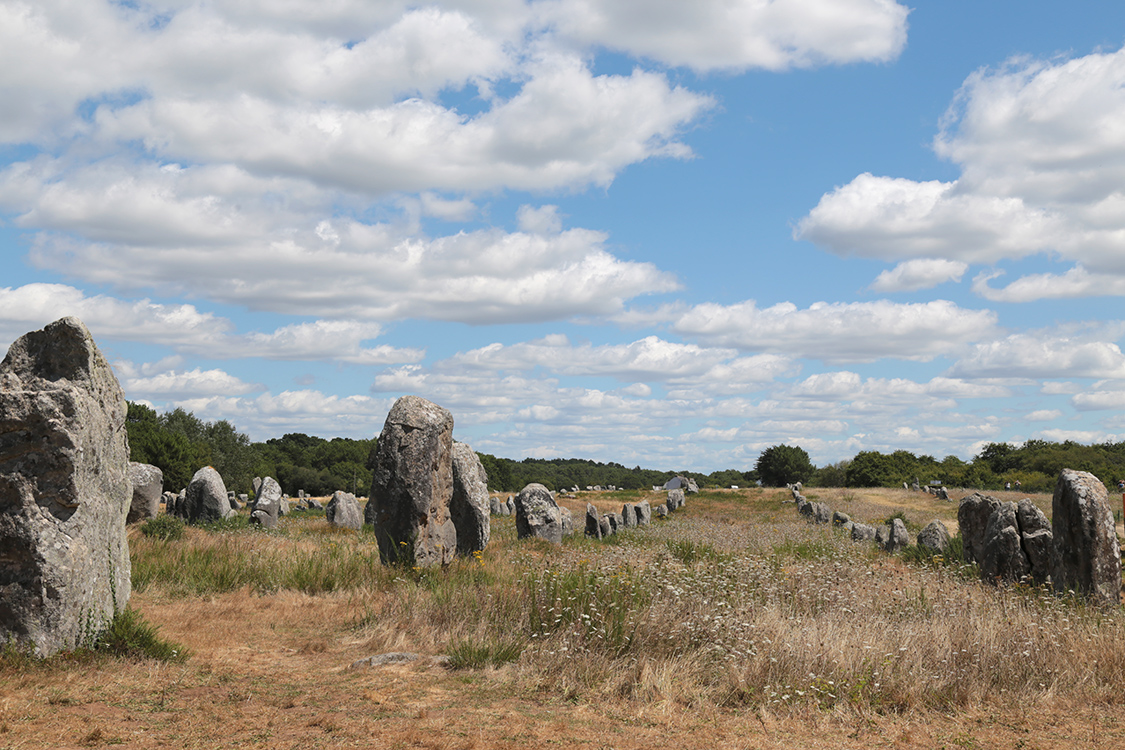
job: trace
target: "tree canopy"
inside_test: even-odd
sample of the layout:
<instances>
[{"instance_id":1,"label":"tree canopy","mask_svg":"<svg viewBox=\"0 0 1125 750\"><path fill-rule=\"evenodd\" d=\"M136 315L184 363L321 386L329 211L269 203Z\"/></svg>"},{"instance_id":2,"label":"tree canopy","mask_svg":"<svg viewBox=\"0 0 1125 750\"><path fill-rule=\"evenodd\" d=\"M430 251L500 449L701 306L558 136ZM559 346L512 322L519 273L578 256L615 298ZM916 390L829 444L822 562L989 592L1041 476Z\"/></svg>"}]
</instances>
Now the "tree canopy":
<instances>
[{"instance_id":1,"label":"tree canopy","mask_svg":"<svg viewBox=\"0 0 1125 750\"><path fill-rule=\"evenodd\" d=\"M798 446L790 446L782 444L769 447L760 454L755 467L759 481L765 486L781 486L799 481L806 484L816 470L806 451Z\"/></svg>"}]
</instances>

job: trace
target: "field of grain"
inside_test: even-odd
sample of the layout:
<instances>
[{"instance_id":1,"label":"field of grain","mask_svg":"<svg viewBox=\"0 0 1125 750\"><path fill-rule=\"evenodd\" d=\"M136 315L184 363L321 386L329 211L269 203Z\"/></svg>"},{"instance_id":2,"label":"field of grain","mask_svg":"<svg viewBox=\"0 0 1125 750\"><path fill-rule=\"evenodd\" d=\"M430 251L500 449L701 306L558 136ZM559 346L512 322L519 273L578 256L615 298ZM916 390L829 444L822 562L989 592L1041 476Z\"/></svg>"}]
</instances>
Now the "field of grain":
<instances>
[{"instance_id":1,"label":"field of grain","mask_svg":"<svg viewBox=\"0 0 1125 750\"><path fill-rule=\"evenodd\" d=\"M1099 609L1028 586L997 588L979 583L974 569L949 560L889 555L799 518L785 490L750 490L701 492L669 519L601 541L571 536L560 546L516 540L513 518L493 518L493 541L484 553L436 570L380 565L372 535L334 530L315 512L291 514L275 532L249 528L243 518L213 528L188 528L181 539L163 540L130 529L135 609L189 657L181 661L85 653L34 662L9 653L0 660L0 748L124 747L651 748L691 747L1110 748L1125 746L1125 619L1120 608ZM902 490L807 489L805 495L868 523L901 513L914 531L936 517L955 529L956 503ZM617 492L561 497L580 523L589 499L605 512L657 493ZM414 652L414 662L350 669L354 661L385 652ZM1036 502L1050 514L1050 496L1034 496Z\"/></svg>"}]
</instances>

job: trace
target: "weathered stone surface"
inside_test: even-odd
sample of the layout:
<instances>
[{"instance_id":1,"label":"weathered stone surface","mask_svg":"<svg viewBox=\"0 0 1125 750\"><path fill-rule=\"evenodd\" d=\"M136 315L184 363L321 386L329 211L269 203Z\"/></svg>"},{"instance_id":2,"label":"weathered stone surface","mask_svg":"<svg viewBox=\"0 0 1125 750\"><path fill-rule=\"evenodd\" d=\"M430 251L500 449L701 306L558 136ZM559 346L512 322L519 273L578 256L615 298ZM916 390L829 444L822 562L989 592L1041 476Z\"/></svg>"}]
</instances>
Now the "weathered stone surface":
<instances>
[{"instance_id":1,"label":"weathered stone surface","mask_svg":"<svg viewBox=\"0 0 1125 750\"><path fill-rule=\"evenodd\" d=\"M621 514L617 513L608 513L606 516L611 524L612 533L618 533L625 528L624 522Z\"/></svg>"},{"instance_id":2,"label":"weathered stone surface","mask_svg":"<svg viewBox=\"0 0 1125 750\"><path fill-rule=\"evenodd\" d=\"M652 510L649 501L645 500L635 504L634 508L636 516L636 526L649 526L651 522Z\"/></svg>"},{"instance_id":3,"label":"weathered stone surface","mask_svg":"<svg viewBox=\"0 0 1125 750\"><path fill-rule=\"evenodd\" d=\"M372 484L364 520L374 526L382 558L386 561L406 560L417 565L427 566L452 562L457 549L457 532L450 515L450 503L453 493L452 442L453 416L445 409L418 396L404 396L397 400L388 415L375 450Z\"/></svg>"},{"instance_id":4,"label":"weathered stone surface","mask_svg":"<svg viewBox=\"0 0 1125 750\"><path fill-rule=\"evenodd\" d=\"M1018 501L1017 512L1022 548L1028 559L1031 569L1031 576L1042 583L1052 572L1054 548L1051 524L1044 513L1028 498Z\"/></svg>"},{"instance_id":5,"label":"weathered stone surface","mask_svg":"<svg viewBox=\"0 0 1125 750\"><path fill-rule=\"evenodd\" d=\"M449 506L451 518L456 529L457 549L460 554L467 555L486 549L490 539L490 514L486 472L477 455L468 444L454 442L453 447L453 495Z\"/></svg>"},{"instance_id":6,"label":"weathered stone surface","mask_svg":"<svg viewBox=\"0 0 1125 750\"><path fill-rule=\"evenodd\" d=\"M891 527L885 524L875 527L875 540L879 547L886 549L890 539Z\"/></svg>"},{"instance_id":7,"label":"weathered stone surface","mask_svg":"<svg viewBox=\"0 0 1125 750\"><path fill-rule=\"evenodd\" d=\"M857 542L870 541L876 539L876 530L874 526L868 524L858 523L854 523L851 534L852 540Z\"/></svg>"},{"instance_id":8,"label":"weathered stone surface","mask_svg":"<svg viewBox=\"0 0 1125 750\"><path fill-rule=\"evenodd\" d=\"M889 534L883 546L887 552L893 553L910 545L913 541L903 521L899 518L893 518L889 526Z\"/></svg>"},{"instance_id":9,"label":"weathered stone surface","mask_svg":"<svg viewBox=\"0 0 1125 750\"><path fill-rule=\"evenodd\" d=\"M63 318L14 342L0 366L0 641L22 644L42 656L80 645L102 629L129 600L131 579L125 525L132 498L125 424L126 402L116 378L84 325L77 318Z\"/></svg>"},{"instance_id":10,"label":"weathered stone surface","mask_svg":"<svg viewBox=\"0 0 1125 750\"><path fill-rule=\"evenodd\" d=\"M177 494L170 491L165 491L162 496L165 508L165 513L173 515L175 514L175 505Z\"/></svg>"},{"instance_id":11,"label":"weathered stone surface","mask_svg":"<svg viewBox=\"0 0 1125 750\"><path fill-rule=\"evenodd\" d=\"M251 508L250 523L261 525L266 528L275 528L279 522L282 494L279 484L271 477L267 476L259 484L259 489Z\"/></svg>"},{"instance_id":12,"label":"weathered stone surface","mask_svg":"<svg viewBox=\"0 0 1125 750\"><path fill-rule=\"evenodd\" d=\"M917 538L917 544L918 546L929 550L935 554L944 554L951 540L951 536L945 524L940 521L935 519L920 531Z\"/></svg>"},{"instance_id":13,"label":"weathered stone surface","mask_svg":"<svg viewBox=\"0 0 1125 750\"><path fill-rule=\"evenodd\" d=\"M314 498L310 497L306 497L306 507L311 510L324 510L325 506L318 500Z\"/></svg>"},{"instance_id":14,"label":"weathered stone surface","mask_svg":"<svg viewBox=\"0 0 1125 750\"><path fill-rule=\"evenodd\" d=\"M560 512L563 534L564 537L572 535L574 532L574 520L571 511L565 507L559 507Z\"/></svg>"},{"instance_id":15,"label":"weathered stone surface","mask_svg":"<svg viewBox=\"0 0 1125 750\"><path fill-rule=\"evenodd\" d=\"M626 503L625 502L619 515L622 521L623 527L635 527L637 524L634 504Z\"/></svg>"},{"instance_id":16,"label":"weathered stone surface","mask_svg":"<svg viewBox=\"0 0 1125 750\"><path fill-rule=\"evenodd\" d=\"M157 467L149 464L134 462L129 462L129 477L132 483L132 498L127 517L127 523L132 523L155 517L159 511L159 506L163 491L163 472Z\"/></svg>"},{"instance_id":17,"label":"weathered stone surface","mask_svg":"<svg viewBox=\"0 0 1125 750\"><path fill-rule=\"evenodd\" d=\"M668 518L669 512L666 504L659 504L655 509L655 513L658 518Z\"/></svg>"},{"instance_id":18,"label":"weathered stone surface","mask_svg":"<svg viewBox=\"0 0 1125 750\"><path fill-rule=\"evenodd\" d=\"M608 517L604 515L599 518L599 526L602 537L608 536L614 533L615 530Z\"/></svg>"},{"instance_id":19,"label":"weathered stone surface","mask_svg":"<svg viewBox=\"0 0 1125 750\"><path fill-rule=\"evenodd\" d=\"M666 504L669 510L670 511L674 511L685 505L685 497L683 489L672 489L668 491Z\"/></svg>"},{"instance_id":20,"label":"weathered stone surface","mask_svg":"<svg viewBox=\"0 0 1125 750\"><path fill-rule=\"evenodd\" d=\"M999 580L1018 581L1031 572L1031 566L1022 548L1017 515L1017 505L1012 502L1003 502L991 514L984 534L983 551L979 562L982 579L991 582Z\"/></svg>"},{"instance_id":21,"label":"weathered stone surface","mask_svg":"<svg viewBox=\"0 0 1125 750\"><path fill-rule=\"evenodd\" d=\"M597 508L592 503L587 503L585 519L585 535L599 539L603 536L601 532L600 519L601 516Z\"/></svg>"},{"instance_id":22,"label":"weathered stone surface","mask_svg":"<svg viewBox=\"0 0 1125 750\"><path fill-rule=\"evenodd\" d=\"M490 511L491 515L502 515L501 507L501 503L498 497L490 497Z\"/></svg>"},{"instance_id":23,"label":"weathered stone surface","mask_svg":"<svg viewBox=\"0 0 1125 750\"><path fill-rule=\"evenodd\" d=\"M842 524L837 527L850 537L852 533L855 523L849 520Z\"/></svg>"},{"instance_id":24,"label":"weathered stone surface","mask_svg":"<svg viewBox=\"0 0 1125 750\"><path fill-rule=\"evenodd\" d=\"M185 517L191 522L208 522L221 520L233 514L228 500L226 487L221 476L213 467L207 466L197 471L186 489L185 502Z\"/></svg>"},{"instance_id":25,"label":"weathered stone surface","mask_svg":"<svg viewBox=\"0 0 1125 750\"><path fill-rule=\"evenodd\" d=\"M961 500L958 511L958 522L963 545L963 556L966 562L973 563L979 563L983 556L983 546L985 534L989 520L994 510L1000 505L1000 501L996 498L978 493L974 493Z\"/></svg>"},{"instance_id":26,"label":"weathered stone surface","mask_svg":"<svg viewBox=\"0 0 1125 750\"><path fill-rule=\"evenodd\" d=\"M253 493L256 497L260 489L263 480L259 477L255 477L252 481L252 487Z\"/></svg>"},{"instance_id":27,"label":"weathered stone surface","mask_svg":"<svg viewBox=\"0 0 1125 750\"><path fill-rule=\"evenodd\" d=\"M1058 591L1073 590L1085 594L1098 601L1115 604L1119 602L1121 584L1120 553L1113 516L1105 486L1091 473L1064 469L1057 482L1052 504L1052 518L1054 546L1053 584Z\"/></svg>"},{"instance_id":28,"label":"weathered stone surface","mask_svg":"<svg viewBox=\"0 0 1125 750\"><path fill-rule=\"evenodd\" d=\"M839 511L833 512L832 521L833 525L841 526L851 521L850 517L846 514Z\"/></svg>"},{"instance_id":29,"label":"weathered stone surface","mask_svg":"<svg viewBox=\"0 0 1125 750\"><path fill-rule=\"evenodd\" d=\"M355 530L361 529L363 524L363 518L359 503L354 494L342 491L336 491L325 507L326 519L330 525Z\"/></svg>"},{"instance_id":30,"label":"weathered stone surface","mask_svg":"<svg viewBox=\"0 0 1125 750\"><path fill-rule=\"evenodd\" d=\"M946 488L944 487L939 487L935 492L936 496L940 499L948 501L951 499Z\"/></svg>"},{"instance_id":31,"label":"weathered stone surface","mask_svg":"<svg viewBox=\"0 0 1125 750\"><path fill-rule=\"evenodd\" d=\"M695 494L699 492L698 486L696 481L692 478L688 477L686 481L686 491L689 493Z\"/></svg>"},{"instance_id":32,"label":"weathered stone surface","mask_svg":"<svg viewBox=\"0 0 1125 750\"><path fill-rule=\"evenodd\" d=\"M506 515L511 516L515 515L515 497L510 495L506 503Z\"/></svg>"},{"instance_id":33,"label":"weathered stone surface","mask_svg":"<svg viewBox=\"0 0 1125 750\"><path fill-rule=\"evenodd\" d=\"M797 502L797 509L800 514L809 518L813 518L815 514L814 504L801 497Z\"/></svg>"},{"instance_id":34,"label":"weathered stone surface","mask_svg":"<svg viewBox=\"0 0 1125 750\"><path fill-rule=\"evenodd\" d=\"M832 510L824 503L816 502L812 504L812 517L815 523L822 524L829 524L832 520Z\"/></svg>"},{"instance_id":35,"label":"weathered stone surface","mask_svg":"<svg viewBox=\"0 0 1125 750\"><path fill-rule=\"evenodd\" d=\"M517 538L537 537L559 545L563 535L562 520L560 510L548 489L541 484L531 483L524 487L515 498L515 509Z\"/></svg>"}]
</instances>

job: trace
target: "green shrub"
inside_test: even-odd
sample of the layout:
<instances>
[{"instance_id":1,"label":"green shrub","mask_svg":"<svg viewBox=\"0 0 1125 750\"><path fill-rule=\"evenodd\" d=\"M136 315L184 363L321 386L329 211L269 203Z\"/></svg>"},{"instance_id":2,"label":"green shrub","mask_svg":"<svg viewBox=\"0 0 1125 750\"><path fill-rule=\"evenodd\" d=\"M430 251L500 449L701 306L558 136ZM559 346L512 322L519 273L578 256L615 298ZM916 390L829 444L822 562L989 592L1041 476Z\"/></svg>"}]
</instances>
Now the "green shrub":
<instances>
[{"instance_id":1,"label":"green shrub","mask_svg":"<svg viewBox=\"0 0 1125 750\"><path fill-rule=\"evenodd\" d=\"M168 541L181 539L184 533L185 525L183 520L175 516L165 514L148 519L140 527L141 533L148 537Z\"/></svg>"}]
</instances>

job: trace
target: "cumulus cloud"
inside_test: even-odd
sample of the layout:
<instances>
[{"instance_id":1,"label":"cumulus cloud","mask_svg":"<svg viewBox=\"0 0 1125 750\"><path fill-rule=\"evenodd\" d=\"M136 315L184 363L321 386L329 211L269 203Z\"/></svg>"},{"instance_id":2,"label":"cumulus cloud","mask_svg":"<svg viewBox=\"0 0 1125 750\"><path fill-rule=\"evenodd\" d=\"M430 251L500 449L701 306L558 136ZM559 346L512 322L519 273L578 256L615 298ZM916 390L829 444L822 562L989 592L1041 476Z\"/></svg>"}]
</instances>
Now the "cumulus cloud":
<instances>
[{"instance_id":1,"label":"cumulus cloud","mask_svg":"<svg viewBox=\"0 0 1125 750\"><path fill-rule=\"evenodd\" d=\"M996 324L995 312L964 309L944 300L912 304L898 304L885 301L858 303L818 303L801 310L791 303L783 303L761 309L751 300L730 306L708 303L693 307L679 316L671 326L676 332L714 345L735 347L744 351L770 351L833 362L870 361L885 357L925 360L950 352L955 346L989 336Z\"/></svg>"},{"instance_id":2,"label":"cumulus cloud","mask_svg":"<svg viewBox=\"0 0 1125 750\"><path fill-rule=\"evenodd\" d=\"M977 343L951 368L951 374L960 377L1032 378L1036 379L1081 377L1088 378L1106 378L1125 377L1125 357L1118 346L1110 341L1096 340L1090 335L1068 335L1062 332L1034 331L1014 334L996 340Z\"/></svg>"},{"instance_id":3,"label":"cumulus cloud","mask_svg":"<svg viewBox=\"0 0 1125 750\"><path fill-rule=\"evenodd\" d=\"M598 45L676 66L683 65L702 71L759 68L774 70L861 61L885 61L897 58L906 42L908 8L890 0L775 0L769 3L704 0L687 4L671 0L547 0L537 4L536 10L564 36L587 45Z\"/></svg>"},{"instance_id":4,"label":"cumulus cloud","mask_svg":"<svg viewBox=\"0 0 1125 750\"><path fill-rule=\"evenodd\" d=\"M881 272L870 288L876 291L885 292L915 291L930 288L949 281L959 282L968 267L966 263L941 259L917 259L900 263L893 269Z\"/></svg>"},{"instance_id":5,"label":"cumulus cloud","mask_svg":"<svg viewBox=\"0 0 1125 750\"><path fill-rule=\"evenodd\" d=\"M147 299L128 301L102 295L90 297L69 285L36 283L14 288L0 288L0 341L10 341L30 330L38 329L63 316L71 315L82 319L95 337L162 345L182 353L221 359L256 358L279 360L325 360L367 365L417 362L425 355L423 350L388 346L364 347L362 342L377 338L382 332L380 325L353 321L315 321L284 326L271 332L236 333L230 320L199 311L192 305L164 305Z\"/></svg>"},{"instance_id":6,"label":"cumulus cloud","mask_svg":"<svg viewBox=\"0 0 1125 750\"><path fill-rule=\"evenodd\" d=\"M838 254L887 260L940 258L979 263L1026 256L1049 248L1066 229L1063 221L1046 209L1030 207L1019 197L999 197L967 192L956 182L920 182L865 173L821 198L818 204L795 228L794 238L812 241Z\"/></svg>"},{"instance_id":7,"label":"cumulus cloud","mask_svg":"<svg viewBox=\"0 0 1125 750\"><path fill-rule=\"evenodd\" d=\"M1125 234L1125 133L1118 125L1125 116L1125 49L1064 60L1043 61L1018 57L995 69L983 69L968 77L958 93L934 142L935 152L961 166L961 176L952 182L924 182L865 174L825 195L797 227L794 234L837 253L895 261L928 258L980 265L1044 254L1065 267L1059 271L1022 275L999 289L989 284L999 273L987 270L976 277L972 289L987 299L1010 302L1125 294L1125 258L1120 251Z\"/></svg>"},{"instance_id":8,"label":"cumulus cloud","mask_svg":"<svg viewBox=\"0 0 1125 750\"><path fill-rule=\"evenodd\" d=\"M265 390L264 386L244 382L239 378L219 369L202 370L198 368L188 371L170 369L162 371L153 371L160 368L139 367L128 361L118 361L113 364L127 398L162 399L179 399L200 396L234 396Z\"/></svg>"}]
</instances>

